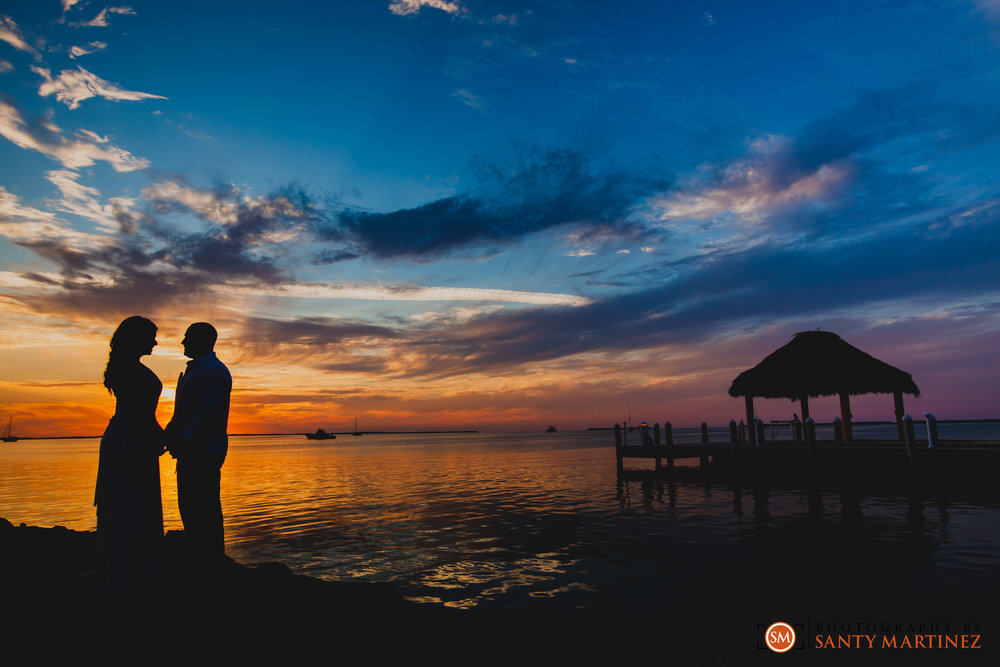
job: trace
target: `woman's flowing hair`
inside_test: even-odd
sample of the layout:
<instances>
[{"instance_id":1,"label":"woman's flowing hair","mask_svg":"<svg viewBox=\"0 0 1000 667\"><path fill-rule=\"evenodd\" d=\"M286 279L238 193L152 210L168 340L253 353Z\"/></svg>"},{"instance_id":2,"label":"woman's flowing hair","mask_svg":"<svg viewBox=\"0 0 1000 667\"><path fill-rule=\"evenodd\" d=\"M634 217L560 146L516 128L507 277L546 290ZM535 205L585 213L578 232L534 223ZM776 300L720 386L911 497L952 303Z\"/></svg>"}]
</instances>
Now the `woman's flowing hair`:
<instances>
[{"instance_id":1,"label":"woman's flowing hair","mask_svg":"<svg viewBox=\"0 0 1000 667\"><path fill-rule=\"evenodd\" d=\"M140 316L132 316L122 321L111 338L109 358L104 374L104 386L111 392L125 378L135 371L135 367L140 355L144 348L155 335L157 330L156 325L150 320Z\"/></svg>"}]
</instances>

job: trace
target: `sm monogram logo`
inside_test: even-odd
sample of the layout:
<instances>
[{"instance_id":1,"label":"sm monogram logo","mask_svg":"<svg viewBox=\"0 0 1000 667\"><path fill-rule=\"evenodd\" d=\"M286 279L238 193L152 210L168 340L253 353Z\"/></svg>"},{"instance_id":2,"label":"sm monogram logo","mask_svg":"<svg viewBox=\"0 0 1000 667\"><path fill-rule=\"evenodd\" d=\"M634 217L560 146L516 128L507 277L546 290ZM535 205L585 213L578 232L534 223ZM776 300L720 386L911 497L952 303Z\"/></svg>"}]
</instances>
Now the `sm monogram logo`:
<instances>
[{"instance_id":1,"label":"sm monogram logo","mask_svg":"<svg viewBox=\"0 0 1000 667\"><path fill-rule=\"evenodd\" d=\"M765 633L765 644L771 650L778 653L783 653L789 651L794 647L796 639L796 635L795 631L790 624L783 622L775 622L768 627Z\"/></svg>"}]
</instances>

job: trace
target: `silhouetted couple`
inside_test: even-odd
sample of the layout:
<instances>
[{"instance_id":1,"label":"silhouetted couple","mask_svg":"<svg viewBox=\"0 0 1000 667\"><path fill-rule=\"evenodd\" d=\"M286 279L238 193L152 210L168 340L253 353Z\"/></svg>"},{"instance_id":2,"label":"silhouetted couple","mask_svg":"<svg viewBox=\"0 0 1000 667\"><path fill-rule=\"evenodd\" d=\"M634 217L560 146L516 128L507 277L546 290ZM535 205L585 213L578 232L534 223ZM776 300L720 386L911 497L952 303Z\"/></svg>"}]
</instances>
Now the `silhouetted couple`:
<instances>
[{"instance_id":1,"label":"silhouetted couple","mask_svg":"<svg viewBox=\"0 0 1000 667\"><path fill-rule=\"evenodd\" d=\"M155 348L157 326L146 318L135 316L125 319L113 334L103 383L116 398L116 410L101 440L95 503L97 510L97 556L101 591L131 591L161 588L163 523L158 457L168 450L177 461L178 504L184 528L186 549L194 565L208 572L224 560L224 549L220 487L221 470L228 448L227 426L232 380L229 371L213 352L218 333L212 325L201 322L190 325L182 342L185 356L191 359L178 381L174 414L165 429L158 424L155 413L163 383L139 360Z\"/></svg>"}]
</instances>

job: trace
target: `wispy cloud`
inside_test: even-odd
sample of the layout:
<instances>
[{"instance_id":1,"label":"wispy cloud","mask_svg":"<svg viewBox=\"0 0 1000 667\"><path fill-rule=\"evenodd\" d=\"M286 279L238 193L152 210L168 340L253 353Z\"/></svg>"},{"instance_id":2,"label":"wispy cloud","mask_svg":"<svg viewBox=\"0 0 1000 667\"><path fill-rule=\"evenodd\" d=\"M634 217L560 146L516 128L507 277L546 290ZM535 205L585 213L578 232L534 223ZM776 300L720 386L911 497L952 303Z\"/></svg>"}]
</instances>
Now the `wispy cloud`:
<instances>
[{"instance_id":1,"label":"wispy cloud","mask_svg":"<svg viewBox=\"0 0 1000 667\"><path fill-rule=\"evenodd\" d=\"M463 104L469 107L480 111L484 109L485 105L481 98L478 96L465 89L458 89L451 96Z\"/></svg>"},{"instance_id":2,"label":"wispy cloud","mask_svg":"<svg viewBox=\"0 0 1000 667\"><path fill-rule=\"evenodd\" d=\"M500 24L514 26L518 24L519 18L517 14L501 14L503 13L492 16L491 22L494 24Z\"/></svg>"},{"instance_id":3,"label":"wispy cloud","mask_svg":"<svg viewBox=\"0 0 1000 667\"><path fill-rule=\"evenodd\" d=\"M82 101L96 96L115 101L137 101L145 99L167 99L162 96L146 93L126 90L117 86L80 67L75 70L64 70L54 80L49 71L41 67L31 67L33 71L44 79L38 94L44 97L54 93L57 100L64 103L71 109L76 109Z\"/></svg>"},{"instance_id":4,"label":"wispy cloud","mask_svg":"<svg viewBox=\"0 0 1000 667\"><path fill-rule=\"evenodd\" d=\"M930 81L915 85L871 91L859 96L853 104L802 125L795 134L757 136L736 158L703 164L686 176L680 176L672 188L649 198L639 209L639 216L653 224L662 224L668 229L702 236L706 249L723 245L769 242L773 234L787 234L789 243L832 236L870 235L873 228L885 231L923 222L929 216L938 215L948 201L935 201L941 179L926 164L1000 139L1000 122L987 104L970 103L958 109L947 101L968 81ZM898 156L904 156L905 170L891 163ZM914 161L926 161L918 168L912 168ZM968 197L979 197L967 189Z\"/></svg>"},{"instance_id":5,"label":"wispy cloud","mask_svg":"<svg viewBox=\"0 0 1000 667\"><path fill-rule=\"evenodd\" d=\"M132 210L136 203L133 199L126 197L111 197L107 203L100 203L100 192L95 188L79 183L80 173L68 170L47 171L46 177L59 189L62 198L55 203L57 209L91 221L105 232L116 232L124 228L133 230L138 214Z\"/></svg>"},{"instance_id":6,"label":"wispy cloud","mask_svg":"<svg viewBox=\"0 0 1000 667\"><path fill-rule=\"evenodd\" d=\"M69 47L69 56L74 59L84 55L88 55L107 48L107 44L99 41L91 41L86 47L76 46Z\"/></svg>"},{"instance_id":7,"label":"wispy cloud","mask_svg":"<svg viewBox=\"0 0 1000 667\"><path fill-rule=\"evenodd\" d=\"M651 203L661 221L705 219L728 215L737 217L741 225L748 226L762 222L777 210L785 207L825 202L834 198L850 185L852 171L850 163L840 160L804 168L796 162L793 142L789 137L770 136L754 140L745 156L725 166L703 168L697 177L667 195L653 199Z\"/></svg>"},{"instance_id":8,"label":"wispy cloud","mask_svg":"<svg viewBox=\"0 0 1000 667\"><path fill-rule=\"evenodd\" d=\"M45 211L23 204L19 197L0 186L0 235L15 243L26 244L51 241L66 242L74 245L79 248L98 248L104 241L99 236L78 231L49 211Z\"/></svg>"},{"instance_id":9,"label":"wispy cloud","mask_svg":"<svg viewBox=\"0 0 1000 667\"><path fill-rule=\"evenodd\" d=\"M176 181L164 181L144 188L142 193L144 198L152 203L162 212L183 208L192 212L202 219L222 225L235 223L239 219L241 194L237 188L231 184L227 186L221 186L213 190L198 189Z\"/></svg>"},{"instance_id":10,"label":"wispy cloud","mask_svg":"<svg viewBox=\"0 0 1000 667\"><path fill-rule=\"evenodd\" d=\"M347 299L355 300L432 302L437 301L457 302L462 301L497 303L515 303L551 306L583 306L593 302L589 298L569 294L493 289L432 286L427 287L411 286L371 285L366 286L307 283L296 283L273 288L246 288L241 290L242 294L299 298Z\"/></svg>"},{"instance_id":11,"label":"wispy cloud","mask_svg":"<svg viewBox=\"0 0 1000 667\"><path fill-rule=\"evenodd\" d=\"M15 23L9 16L2 16L0 19L0 41L4 41L16 49L30 54L34 56L36 60L41 58L40 52L34 47L28 43Z\"/></svg>"},{"instance_id":12,"label":"wispy cloud","mask_svg":"<svg viewBox=\"0 0 1000 667\"><path fill-rule=\"evenodd\" d=\"M1000 21L1000 0L973 0L977 11L991 21Z\"/></svg>"},{"instance_id":13,"label":"wispy cloud","mask_svg":"<svg viewBox=\"0 0 1000 667\"><path fill-rule=\"evenodd\" d=\"M92 20L73 24L82 27L106 27L109 25L108 18L110 14L133 15L136 13L131 7L123 6L113 6L102 9ZM70 8L64 4L64 11Z\"/></svg>"},{"instance_id":14,"label":"wispy cloud","mask_svg":"<svg viewBox=\"0 0 1000 667\"><path fill-rule=\"evenodd\" d=\"M418 13L422 7L427 7L440 10L450 14L457 14L462 11L462 7L459 2L446 0L390 0L389 9L393 14L402 15L409 15Z\"/></svg>"},{"instance_id":15,"label":"wispy cloud","mask_svg":"<svg viewBox=\"0 0 1000 667\"><path fill-rule=\"evenodd\" d=\"M17 108L0 97L0 135L24 149L37 151L60 162L66 167L72 169L89 166L99 161L108 162L116 171L124 172L147 168L149 164L147 160L135 156L123 149L111 144L107 138L85 130L80 131L76 138L69 139L62 135L61 130L49 120L41 119L29 123L24 120Z\"/></svg>"}]
</instances>

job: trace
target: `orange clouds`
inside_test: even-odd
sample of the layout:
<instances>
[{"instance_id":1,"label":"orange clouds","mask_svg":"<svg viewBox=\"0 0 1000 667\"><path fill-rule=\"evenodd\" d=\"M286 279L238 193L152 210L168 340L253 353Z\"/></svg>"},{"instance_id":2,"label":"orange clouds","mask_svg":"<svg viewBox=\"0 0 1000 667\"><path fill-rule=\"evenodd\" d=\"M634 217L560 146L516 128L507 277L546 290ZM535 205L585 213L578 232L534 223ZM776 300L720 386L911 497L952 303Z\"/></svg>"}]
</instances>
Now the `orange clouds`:
<instances>
[{"instance_id":1,"label":"orange clouds","mask_svg":"<svg viewBox=\"0 0 1000 667\"><path fill-rule=\"evenodd\" d=\"M434 378L361 372L323 371L319 366L323 356L247 355L252 335L223 328L218 353L234 373L230 433L305 432L321 427L335 431L350 431L355 417L363 430L433 430L437 429L538 430L555 423L562 430L609 426L631 414L635 420L670 421L676 426L694 426L705 420L715 427L743 417L742 400L726 396L731 379L788 339L781 329L681 346L663 346L625 354L595 353L491 372L474 372ZM45 334L35 333L36 345L9 340L0 350L0 362L22 379L0 381L0 417L13 416L17 434L24 436L100 435L114 409L114 400L99 383L108 345L99 331L86 332L87 340L72 344L55 328L47 346ZM943 419L992 416L987 406L973 404L959 391L948 391L955 381L936 382L935 377L951 377L959 373L951 367L962 362L960 349L946 350L949 367L937 371L932 360L921 362L919 351L932 340L912 340L906 348L897 349L898 333L888 328L876 336L850 336L869 351L912 372L925 391L921 398L907 400L907 410L918 416L927 409ZM161 326L160 347L145 361L165 383L158 414L162 423L172 414L176 376L186 365L178 344L180 325ZM857 420L891 420L891 397L870 396L851 400ZM783 400L761 401L756 406L763 419L788 419L798 406ZM812 401L813 416L821 422L839 414L836 398Z\"/></svg>"}]
</instances>

